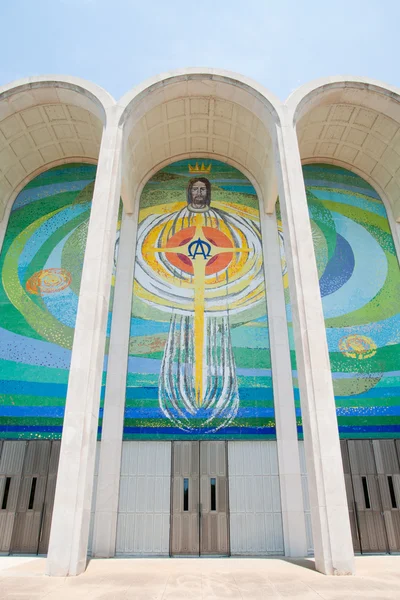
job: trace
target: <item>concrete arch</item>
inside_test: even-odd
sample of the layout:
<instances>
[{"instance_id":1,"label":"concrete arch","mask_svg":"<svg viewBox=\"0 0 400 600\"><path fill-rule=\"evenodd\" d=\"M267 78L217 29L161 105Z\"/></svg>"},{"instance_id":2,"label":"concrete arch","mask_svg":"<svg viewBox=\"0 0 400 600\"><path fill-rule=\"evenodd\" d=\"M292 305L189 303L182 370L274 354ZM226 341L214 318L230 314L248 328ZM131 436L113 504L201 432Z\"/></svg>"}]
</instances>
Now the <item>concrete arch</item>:
<instances>
[{"instance_id":1,"label":"concrete arch","mask_svg":"<svg viewBox=\"0 0 400 600\"><path fill-rule=\"evenodd\" d=\"M137 192L148 174L161 165L184 156L212 157L233 164L245 173L251 174L251 180L258 183L258 190L266 205L270 197L276 199L275 164L273 155L274 151L275 127L281 123L281 101L255 82L234 73L214 69L192 68L179 70L152 78L125 94L118 104L121 111L120 124L124 131L123 174L123 190L122 195L127 212L132 212Z\"/></svg>"},{"instance_id":2,"label":"concrete arch","mask_svg":"<svg viewBox=\"0 0 400 600\"><path fill-rule=\"evenodd\" d=\"M400 223L400 89L369 79L353 77L333 77L316 80L300 88L289 97L286 104L293 118L293 124L297 129L298 142L302 161L335 161L358 173L377 189L389 202L395 219Z\"/></svg>"},{"instance_id":3,"label":"concrete arch","mask_svg":"<svg viewBox=\"0 0 400 600\"><path fill-rule=\"evenodd\" d=\"M325 159L316 159L307 159L302 161L302 165L321 163L321 160L323 160L323 164L329 164L344 168L358 175L373 187L380 198L385 207L391 233L396 249L398 258L400 263L400 227L395 218L394 217L392 206L389 199L386 194L385 190L370 176L355 166L340 160L323 158Z\"/></svg>"},{"instance_id":4,"label":"concrete arch","mask_svg":"<svg viewBox=\"0 0 400 600\"><path fill-rule=\"evenodd\" d=\"M6 228L10 206L19 191L31 178L55 165L74 161L97 162L99 154L103 130L106 124L108 113L115 104L114 100L105 90L90 82L75 77L44 76L23 79L9 84L0 88L0 221L2 230Z\"/></svg>"}]
</instances>

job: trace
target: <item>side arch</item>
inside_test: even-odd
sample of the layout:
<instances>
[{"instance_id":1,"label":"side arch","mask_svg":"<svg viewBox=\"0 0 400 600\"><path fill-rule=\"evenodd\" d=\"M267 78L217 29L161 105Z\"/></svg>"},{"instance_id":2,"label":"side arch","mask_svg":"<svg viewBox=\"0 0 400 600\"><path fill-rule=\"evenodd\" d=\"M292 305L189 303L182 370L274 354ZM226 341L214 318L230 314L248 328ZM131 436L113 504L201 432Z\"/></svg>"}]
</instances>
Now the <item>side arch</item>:
<instances>
[{"instance_id":1,"label":"side arch","mask_svg":"<svg viewBox=\"0 0 400 600\"><path fill-rule=\"evenodd\" d=\"M400 223L400 90L375 80L355 77L332 77L314 81L300 88L289 97L286 103L297 131L300 153L302 161L339 161L355 172L357 171L373 185L383 192L380 196L389 200L395 220Z\"/></svg>"},{"instance_id":2,"label":"side arch","mask_svg":"<svg viewBox=\"0 0 400 600\"><path fill-rule=\"evenodd\" d=\"M53 166L74 162L97 163L103 131L107 121L107 116L115 104L114 100L105 90L90 82L74 77L43 76L23 79L0 87L0 248L2 242L12 204L20 190L34 177Z\"/></svg>"}]
</instances>

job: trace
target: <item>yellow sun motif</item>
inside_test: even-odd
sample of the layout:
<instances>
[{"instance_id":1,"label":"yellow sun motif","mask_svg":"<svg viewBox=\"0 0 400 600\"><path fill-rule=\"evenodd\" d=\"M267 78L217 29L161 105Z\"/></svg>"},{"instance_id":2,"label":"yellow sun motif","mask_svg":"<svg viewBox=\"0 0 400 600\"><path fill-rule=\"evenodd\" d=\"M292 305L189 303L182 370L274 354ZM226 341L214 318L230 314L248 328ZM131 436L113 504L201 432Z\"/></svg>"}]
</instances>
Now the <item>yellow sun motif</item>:
<instances>
[{"instance_id":1,"label":"yellow sun motif","mask_svg":"<svg viewBox=\"0 0 400 600\"><path fill-rule=\"evenodd\" d=\"M60 268L48 268L39 271L33 274L26 283L26 290L30 293L36 295L51 294L59 292L67 288L71 283L72 278L70 273L64 269Z\"/></svg>"},{"instance_id":2,"label":"yellow sun motif","mask_svg":"<svg viewBox=\"0 0 400 600\"><path fill-rule=\"evenodd\" d=\"M340 350L344 356L354 358L361 360L369 358L375 355L377 350L377 346L372 339L364 335L353 334L342 338L341 338L338 345Z\"/></svg>"}]
</instances>

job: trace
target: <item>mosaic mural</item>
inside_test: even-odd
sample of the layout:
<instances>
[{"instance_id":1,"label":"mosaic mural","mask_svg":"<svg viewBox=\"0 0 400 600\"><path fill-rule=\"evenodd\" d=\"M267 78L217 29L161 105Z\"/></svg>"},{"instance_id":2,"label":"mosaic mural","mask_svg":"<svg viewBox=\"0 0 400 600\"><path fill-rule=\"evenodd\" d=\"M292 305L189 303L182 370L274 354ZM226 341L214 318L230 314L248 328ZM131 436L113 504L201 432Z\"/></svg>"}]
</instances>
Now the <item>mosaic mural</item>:
<instances>
[{"instance_id":1,"label":"mosaic mural","mask_svg":"<svg viewBox=\"0 0 400 600\"><path fill-rule=\"evenodd\" d=\"M371 186L357 175L338 167L316 164L303 167L325 320L340 434L342 438L400 437L400 270L385 208L380 198ZM300 434L302 434L294 350L293 336L290 330L296 402ZM287 273L284 277L287 299L287 314L291 322L291 314L287 284Z\"/></svg>"},{"instance_id":2,"label":"mosaic mural","mask_svg":"<svg viewBox=\"0 0 400 600\"><path fill-rule=\"evenodd\" d=\"M82 164L71 164L54 168L36 177L20 193L13 204L0 259L0 438L59 438L61 434L79 291L96 167Z\"/></svg>"},{"instance_id":3,"label":"mosaic mural","mask_svg":"<svg viewBox=\"0 0 400 600\"><path fill-rule=\"evenodd\" d=\"M124 438L200 438L205 435L225 439L275 436L272 382L257 197L249 181L235 169L217 161L181 161L160 171L146 186L141 198L127 382ZM80 282L96 167L78 164L53 168L31 181L17 197L11 213L0 260L0 438L58 438L61 434ZM309 165L304 170L326 326L341 437L400 437L400 271L384 205L374 190L359 177L341 168L324 165ZM294 384L299 431L302 435L293 336L290 328ZM283 232L280 226L284 283L288 301L287 275L283 247Z\"/></svg>"},{"instance_id":4,"label":"mosaic mural","mask_svg":"<svg viewBox=\"0 0 400 600\"><path fill-rule=\"evenodd\" d=\"M174 163L157 173L145 187L141 197L138 234L127 381L124 438L170 438L212 436L220 438L275 436L273 401L261 238L257 196L249 181L234 168L217 161L191 159Z\"/></svg>"}]
</instances>

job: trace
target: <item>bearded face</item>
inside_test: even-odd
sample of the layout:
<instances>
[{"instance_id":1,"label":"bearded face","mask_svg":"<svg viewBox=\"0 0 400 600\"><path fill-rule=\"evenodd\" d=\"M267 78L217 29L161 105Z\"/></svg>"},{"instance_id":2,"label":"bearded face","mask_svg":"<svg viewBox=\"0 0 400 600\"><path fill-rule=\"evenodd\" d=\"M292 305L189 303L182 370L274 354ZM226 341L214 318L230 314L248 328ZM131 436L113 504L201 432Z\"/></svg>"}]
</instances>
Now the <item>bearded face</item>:
<instances>
[{"instance_id":1,"label":"bearded face","mask_svg":"<svg viewBox=\"0 0 400 600\"><path fill-rule=\"evenodd\" d=\"M203 212L207 211L210 205L211 195L211 188L210 184L208 180L204 178L194 179L189 183L188 190L188 209L193 212Z\"/></svg>"}]
</instances>

